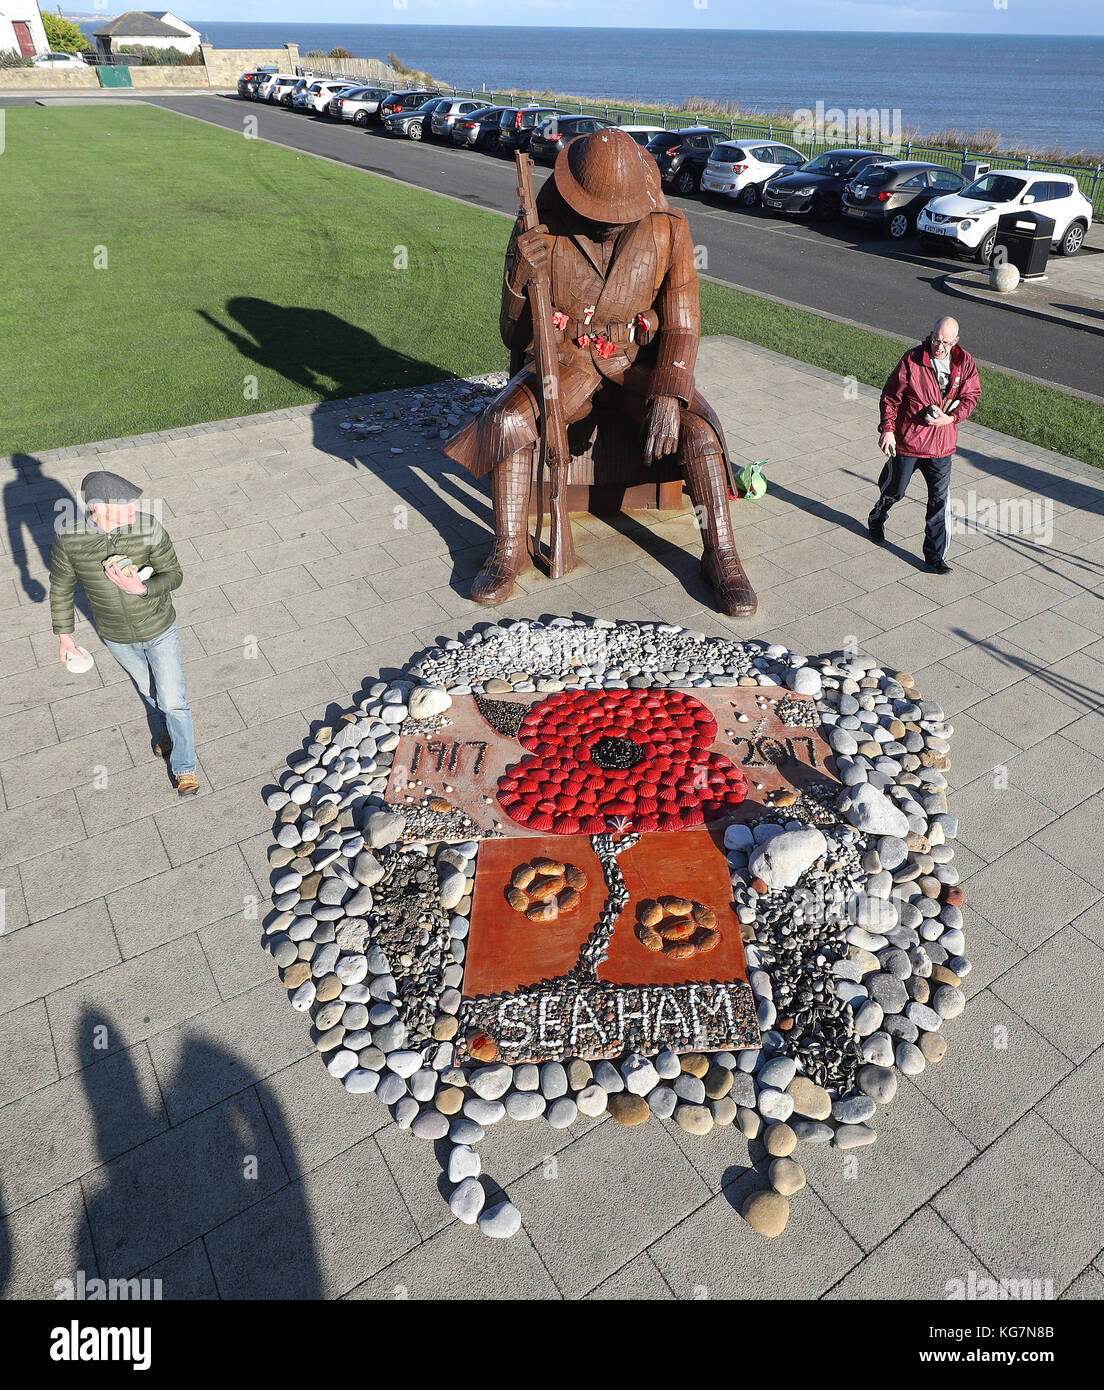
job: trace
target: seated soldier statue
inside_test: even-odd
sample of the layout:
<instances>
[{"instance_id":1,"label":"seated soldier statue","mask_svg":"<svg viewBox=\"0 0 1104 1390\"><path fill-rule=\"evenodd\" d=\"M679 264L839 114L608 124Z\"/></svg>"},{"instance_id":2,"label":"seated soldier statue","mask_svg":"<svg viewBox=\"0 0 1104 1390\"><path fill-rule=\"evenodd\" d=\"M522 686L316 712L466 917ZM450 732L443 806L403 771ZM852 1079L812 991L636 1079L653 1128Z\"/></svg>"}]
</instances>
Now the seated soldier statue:
<instances>
[{"instance_id":1,"label":"seated soldier statue","mask_svg":"<svg viewBox=\"0 0 1104 1390\"><path fill-rule=\"evenodd\" d=\"M705 543L701 571L713 587L720 610L734 616L754 614L757 601L736 549L728 508L735 484L721 425L714 411L695 389L694 372L700 337L699 281L687 218L664 199L655 160L625 133L613 128L571 140L535 200L541 223L527 232L519 216L507 249L500 312L501 337L513 355L514 375L488 408L444 445L445 452L477 477L491 476L495 535L494 547L473 583L472 598L487 605L506 601L529 554L529 515L541 426L541 385L531 356L534 331L528 284L533 276L547 277L557 341L558 397L567 425L571 457L567 483L607 485L684 480Z\"/></svg>"}]
</instances>

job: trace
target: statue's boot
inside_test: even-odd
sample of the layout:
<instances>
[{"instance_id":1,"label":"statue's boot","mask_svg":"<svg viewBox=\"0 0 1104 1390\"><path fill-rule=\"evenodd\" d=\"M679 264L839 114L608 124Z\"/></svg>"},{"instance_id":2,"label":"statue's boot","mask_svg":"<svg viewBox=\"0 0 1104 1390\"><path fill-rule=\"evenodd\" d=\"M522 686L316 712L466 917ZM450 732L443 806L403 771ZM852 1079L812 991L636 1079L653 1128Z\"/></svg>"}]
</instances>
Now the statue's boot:
<instances>
[{"instance_id":1,"label":"statue's boot","mask_svg":"<svg viewBox=\"0 0 1104 1390\"><path fill-rule=\"evenodd\" d=\"M483 566L474 579L471 592L472 599L481 604L491 606L505 602L513 593L516 577L528 560L527 534L532 450L527 446L499 462L491 472L495 543Z\"/></svg>"},{"instance_id":2,"label":"statue's boot","mask_svg":"<svg viewBox=\"0 0 1104 1390\"><path fill-rule=\"evenodd\" d=\"M719 453L686 460L684 464L686 484L697 513L703 536L704 549L701 569L714 591L720 611L732 616L752 616L757 610L757 597L745 572L736 548L730 518L726 467Z\"/></svg>"}]
</instances>

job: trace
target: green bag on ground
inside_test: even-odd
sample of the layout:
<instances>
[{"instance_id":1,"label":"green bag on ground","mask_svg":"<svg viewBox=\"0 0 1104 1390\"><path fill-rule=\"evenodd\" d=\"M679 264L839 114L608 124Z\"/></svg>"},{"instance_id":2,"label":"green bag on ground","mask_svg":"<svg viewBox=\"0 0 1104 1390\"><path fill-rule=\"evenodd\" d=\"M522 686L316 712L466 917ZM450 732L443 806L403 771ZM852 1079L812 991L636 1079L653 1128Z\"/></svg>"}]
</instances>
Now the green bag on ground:
<instances>
[{"instance_id":1,"label":"green bag on ground","mask_svg":"<svg viewBox=\"0 0 1104 1390\"><path fill-rule=\"evenodd\" d=\"M745 465L738 473L737 477L742 497L753 499L762 497L767 492L767 481L762 471L768 461L764 460Z\"/></svg>"}]
</instances>

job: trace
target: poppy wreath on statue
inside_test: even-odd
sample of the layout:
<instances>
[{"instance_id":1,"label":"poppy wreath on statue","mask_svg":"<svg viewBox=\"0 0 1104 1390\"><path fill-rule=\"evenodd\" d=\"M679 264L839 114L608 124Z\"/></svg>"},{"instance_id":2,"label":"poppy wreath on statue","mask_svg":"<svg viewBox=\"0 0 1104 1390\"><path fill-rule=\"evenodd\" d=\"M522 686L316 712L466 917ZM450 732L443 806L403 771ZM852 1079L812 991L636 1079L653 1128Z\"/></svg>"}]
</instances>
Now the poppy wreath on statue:
<instances>
[{"instance_id":1,"label":"poppy wreath on statue","mask_svg":"<svg viewBox=\"0 0 1104 1390\"><path fill-rule=\"evenodd\" d=\"M531 830L564 834L606 834L612 829L639 832L684 829L699 825L743 801L749 788L742 770L724 755L708 752L718 733L715 717L701 701L676 690L559 692L534 706L521 723L517 739L533 754L508 770L498 783L498 802L513 821Z\"/></svg>"}]
</instances>

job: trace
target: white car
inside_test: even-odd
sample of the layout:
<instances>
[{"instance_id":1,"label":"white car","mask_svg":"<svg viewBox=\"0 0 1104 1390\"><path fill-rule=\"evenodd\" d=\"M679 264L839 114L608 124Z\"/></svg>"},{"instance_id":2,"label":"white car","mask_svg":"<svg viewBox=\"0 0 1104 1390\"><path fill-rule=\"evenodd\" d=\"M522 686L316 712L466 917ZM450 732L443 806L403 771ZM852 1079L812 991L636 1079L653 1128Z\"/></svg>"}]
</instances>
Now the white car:
<instances>
[{"instance_id":1,"label":"white car","mask_svg":"<svg viewBox=\"0 0 1104 1390\"><path fill-rule=\"evenodd\" d=\"M281 73L271 73L258 88L258 98L265 101L290 104L291 93L301 79L296 75Z\"/></svg>"},{"instance_id":2,"label":"white car","mask_svg":"<svg viewBox=\"0 0 1104 1390\"><path fill-rule=\"evenodd\" d=\"M753 207L760 202L763 185L777 174L794 171L806 162L806 156L791 146L763 140L736 140L716 145L707 160L699 186L704 193L737 199L744 207Z\"/></svg>"},{"instance_id":3,"label":"white car","mask_svg":"<svg viewBox=\"0 0 1104 1390\"><path fill-rule=\"evenodd\" d=\"M980 176L960 192L929 201L917 219L917 232L929 246L936 242L948 248L969 250L980 263L987 265L993 255L999 217L1029 208L1056 221L1051 245L1067 257L1079 251L1092 222L1092 206L1073 177L1045 171L1014 169L992 170Z\"/></svg>"},{"instance_id":4,"label":"white car","mask_svg":"<svg viewBox=\"0 0 1104 1390\"><path fill-rule=\"evenodd\" d=\"M308 83L304 88L293 93L292 104L294 108L305 113L325 114L330 101L344 92L351 90L356 84L343 80L316 80Z\"/></svg>"},{"instance_id":5,"label":"white car","mask_svg":"<svg viewBox=\"0 0 1104 1390\"><path fill-rule=\"evenodd\" d=\"M69 67L75 66L80 67L86 66L82 55L57 51L49 51L38 55L33 60L33 66L54 68Z\"/></svg>"}]
</instances>

